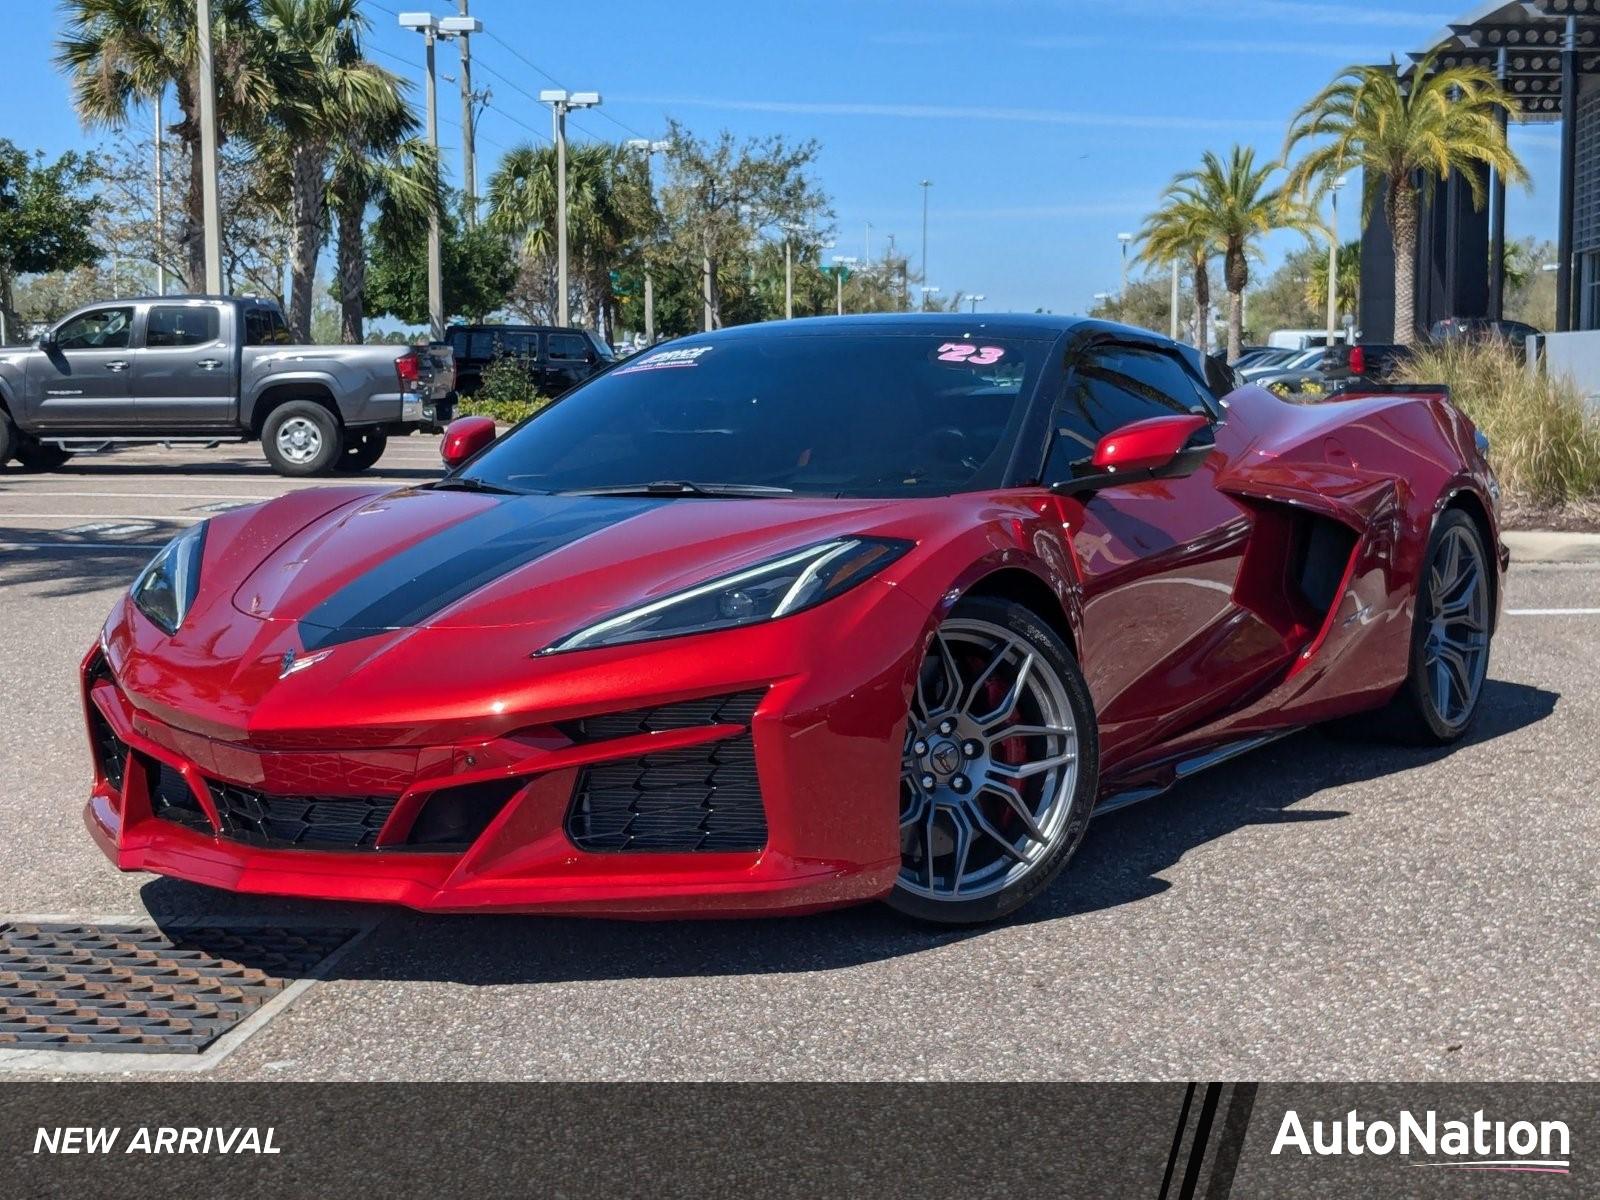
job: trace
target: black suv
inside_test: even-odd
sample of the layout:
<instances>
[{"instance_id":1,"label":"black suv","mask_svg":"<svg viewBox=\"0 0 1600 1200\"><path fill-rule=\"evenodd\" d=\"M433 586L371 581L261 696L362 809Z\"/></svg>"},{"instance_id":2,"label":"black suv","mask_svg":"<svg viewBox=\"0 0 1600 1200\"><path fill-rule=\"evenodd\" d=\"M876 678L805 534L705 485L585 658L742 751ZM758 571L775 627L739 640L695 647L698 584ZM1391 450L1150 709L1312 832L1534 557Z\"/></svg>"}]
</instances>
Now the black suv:
<instances>
[{"instance_id":1,"label":"black suv","mask_svg":"<svg viewBox=\"0 0 1600 1200\"><path fill-rule=\"evenodd\" d=\"M456 374L456 392L467 397L479 390L484 369L497 357L513 357L524 365L538 392L555 398L614 362L612 349L586 330L535 325L490 324L453 326L447 332L447 340L453 352Z\"/></svg>"}]
</instances>

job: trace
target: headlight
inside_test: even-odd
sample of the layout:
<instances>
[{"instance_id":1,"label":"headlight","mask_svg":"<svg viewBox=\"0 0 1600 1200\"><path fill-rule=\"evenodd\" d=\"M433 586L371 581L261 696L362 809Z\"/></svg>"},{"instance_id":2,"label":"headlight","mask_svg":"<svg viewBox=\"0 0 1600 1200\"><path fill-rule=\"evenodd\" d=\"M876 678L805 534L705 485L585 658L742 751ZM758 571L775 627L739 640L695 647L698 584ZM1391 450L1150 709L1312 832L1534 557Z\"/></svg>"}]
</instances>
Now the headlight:
<instances>
[{"instance_id":1,"label":"headlight","mask_svg":"<svg viewBox=\"0 0 1600 1200\"><path fill-rule=\"evenodd\" d=\"M175 634L192 604L198 589L206 523L200 522L176 537L153 558L132 585L131 596L135 605L144 615L170 635Z\"/></svg>"},{"instance_id":2,"label":"headlight","mask_svg":"<svg viewBox=\"0 0 1600 1200\"><path fill-rule=\"evenodd\" d=\"M614 615L565 637L539 653L607 646L744 626L782 617L822 603L870 577L911 548L911 542L863 537L850 537L823 542Z\"/></svg>"}]
</instances>

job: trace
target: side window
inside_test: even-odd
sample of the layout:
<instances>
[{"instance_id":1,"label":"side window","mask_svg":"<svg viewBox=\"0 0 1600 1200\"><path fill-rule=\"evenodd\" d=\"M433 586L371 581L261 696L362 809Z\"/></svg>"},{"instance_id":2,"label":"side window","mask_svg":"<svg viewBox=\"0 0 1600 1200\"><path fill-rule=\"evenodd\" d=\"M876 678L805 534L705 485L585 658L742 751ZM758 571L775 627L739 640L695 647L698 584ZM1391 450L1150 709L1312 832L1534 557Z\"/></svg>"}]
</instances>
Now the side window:
<instances>
[{"instance_id":1,"label":"side window","mask_svg":"<svg viewBox=\"0 0 1600 1200\"><path fill-rule=\"evenodd\" d=\"M113 307L91 310L70 320L56 332L55 346L61 350L104 349L122 349L128 347L132 322L133 310L127 307Z\"/></svg>"},{"instance_id":2,"label":"side window","mask_svg":"<svg viewBox=\"0 0 1600 1200\"><path fill-rule=\"evenodd\" d=\"M587 338L580 334L550 333L547 340L547 356L552 361L586 361L591 349Z\"/></svg>"},{"instance_id":3,"label":"side window","mask_svg":"<svg viewBox=\"0 0 1600 1200\"><path fill-rule=\"evenodd\" d=\"M1158 416L1201 412L1210 413L1195 382L1178 362L1160 353L1129 347L1107 347L1084 358L1071 373L1055 413L1053 435L1046 467L1047 480L1067 479L1073 465L1091 456L1102 437L1128 424Z\"/></svg>"},{"instance_id":4,"label":"side window","mask_svg":"<svg viewBox=\"0 0 1600 1200\"><path fill-rule=\"evenodd\" d=\"M526 332L508 332L502 337L503 353L524 358L537 358L538 340L537 334Z\"/></svg>"},{"instance_id":5,"label":"side window","mask_svg":"<svg viewBox=\"0 0 1600 1200\"><path fill-rule=\"evenodd\" d=\"M247 345L257 346L283 344L287 344L289 340L286 326L280 313L276 309L260 307L245 309L245 336Z\"/></svg>"},{"instance_id":6,"label":"side window","mask_svg":"<svg viewBox=\"0 0 1600 1200\"><path fill-rule=\"evenodd\" d=\"M486 362L495 357L498 352L498 339L492 331L474 331L470 337L469 348L466 357L472 360Z\"/></svg>"},{"instance_id":7,"label":"side window","mask_svg":"<svg viewBox=\"0 0 1600 1200\"><path fill-rule=\"evenodd\" d=\"M145 348L167 348L197 346L216 341L219 335L220 323L218 309L208 305L156 306L150 309L147 318L145 340Z\"/></svg>"}]
</instances>

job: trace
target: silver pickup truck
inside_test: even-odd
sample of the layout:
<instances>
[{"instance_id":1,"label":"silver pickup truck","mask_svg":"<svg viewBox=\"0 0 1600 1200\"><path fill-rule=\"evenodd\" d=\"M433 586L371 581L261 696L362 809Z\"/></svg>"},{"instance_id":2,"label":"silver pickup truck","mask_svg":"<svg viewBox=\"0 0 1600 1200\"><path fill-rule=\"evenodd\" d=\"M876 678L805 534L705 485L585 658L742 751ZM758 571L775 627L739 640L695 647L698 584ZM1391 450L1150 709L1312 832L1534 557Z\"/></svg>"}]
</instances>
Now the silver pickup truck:
<instances>
[{"instance_id":1,"label":"silver pickup truck","mask_svg":"<svg viewBox=\"0 0 1600 1200\"><path fill-rule=\"evenodd\" d=\"M259 440L269 463L282 475L305 476L336 470L364 470L379 460L391 433L406 433L422 424L430 399L426 366L411 347L388 345L291 345L280 308L272 301L249 297L165 296L99 302L73 311L30 347L0 348L0 466L13 457L27 468L49 471L73 454L131 442L212 444L235 440Z\"/></svg>"}]
</instances>

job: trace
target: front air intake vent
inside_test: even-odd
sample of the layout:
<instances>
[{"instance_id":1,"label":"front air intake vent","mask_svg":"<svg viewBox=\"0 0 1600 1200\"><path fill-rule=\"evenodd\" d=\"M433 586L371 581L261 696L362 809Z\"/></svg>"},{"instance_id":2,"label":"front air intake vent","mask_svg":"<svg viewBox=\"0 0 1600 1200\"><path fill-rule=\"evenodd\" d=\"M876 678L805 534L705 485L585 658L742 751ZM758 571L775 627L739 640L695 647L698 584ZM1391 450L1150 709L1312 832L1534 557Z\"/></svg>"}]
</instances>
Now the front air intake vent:
<instances>
[{"instance_id":1,"label":"front air intake vent","mask_svg":"<svg viewBox=\"0 0 1600 1200\"><path fill-rule=\"evenodd\" d=\"M207 834L214 833L211 823L187 781L178 769L164 762L145 755L140 755L147 782L151 810L154 816Z\"/></svg>"},{"instance_id":2,"label":"front air intake vent","mask_svg":"<svg viewBox=\"0 0 1600 1200\"><path fill-rule=\"evenodd\" d=\"M209 780L209 792L218 814L223 837L261 847L333 850L369 850L375 847L377 837L398 799L390 796L273 796L245 787Z\"/></svg>"},{"instance_id":3,"label":"front air intake vent","mask_svg":"<svg viewBox=\"0 0 1600 1200\"><path fill-rule=\"evenodd\" d=\"M596 852L748 852L764 848L768 829L756 771L752 738L747 734L696 746L597 764L584 769L577 780L567 819L568 836L579 849Z\"/></svg>"},{"instance_id":4,"label":"front air intake vent","mask_svg":"<svg viewBox=\"0 0 1600 1200\"><path fill-rule=\"evenodd\" d=\"M756 708L765 694L764 688L645 708L607 713L562 723L558 728L576 743L599 741L647 733L722 725L749 725Z\"/></svg>"},{"instance_id":5,"label":"front air intake vent","mask_svg":"<svg viewBox=\"0 0 1600 1200\"><path fill-rule=\"evenodd\" d=\"M88 723L95 761L101 775L114 790L120 792L123 788L129 752L128 746L117 737L110 724L91 699L88 704Z\"/></svg>"}]
</instances>

